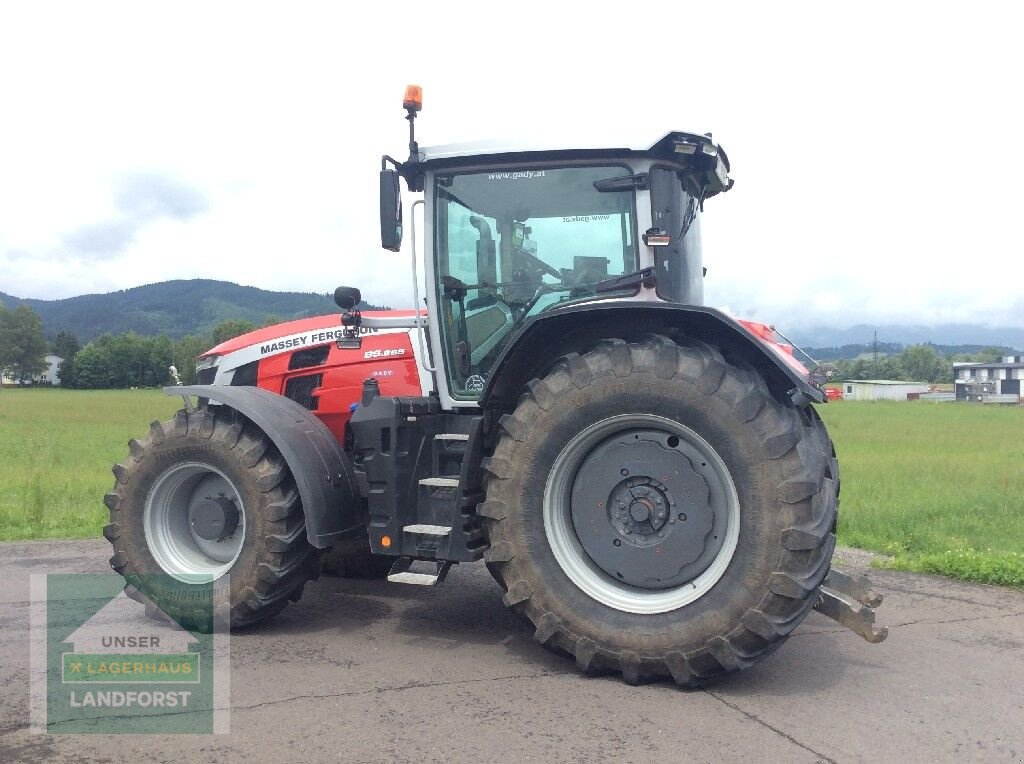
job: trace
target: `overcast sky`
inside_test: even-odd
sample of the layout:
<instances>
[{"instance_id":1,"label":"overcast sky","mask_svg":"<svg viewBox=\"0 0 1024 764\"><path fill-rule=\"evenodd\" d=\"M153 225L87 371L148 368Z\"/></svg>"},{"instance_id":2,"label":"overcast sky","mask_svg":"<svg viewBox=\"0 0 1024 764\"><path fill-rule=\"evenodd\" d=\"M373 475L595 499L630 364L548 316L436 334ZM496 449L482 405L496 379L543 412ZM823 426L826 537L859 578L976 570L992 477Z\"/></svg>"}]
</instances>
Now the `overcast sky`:
<instances>
[{"instance_id":1,"label":"overcast sky","mask_svg":"<svg viewBox=\"0 0 1024 764\"><path fill-rule=\"evenodd\" d=\"M376 183L381 153L404 156L407 132L400 100L407 81L423 85L426 103L417 128L422 145L533 134L658 136L671 128L713 133L729 153L737 186L707 204L703 227L708 303L784 325L964 321L1024 327L1024 272L1020 229L1024 176L1021 19L1011 3L749 3L396 3L124 3L5 3L0 15L0 290L22 297L57 298L178 278L218 278L270 289L329 292L339 283L360 286L367 300L399 306L411 303L408 256L379 250Z\"/></svg>"}]
</instances>

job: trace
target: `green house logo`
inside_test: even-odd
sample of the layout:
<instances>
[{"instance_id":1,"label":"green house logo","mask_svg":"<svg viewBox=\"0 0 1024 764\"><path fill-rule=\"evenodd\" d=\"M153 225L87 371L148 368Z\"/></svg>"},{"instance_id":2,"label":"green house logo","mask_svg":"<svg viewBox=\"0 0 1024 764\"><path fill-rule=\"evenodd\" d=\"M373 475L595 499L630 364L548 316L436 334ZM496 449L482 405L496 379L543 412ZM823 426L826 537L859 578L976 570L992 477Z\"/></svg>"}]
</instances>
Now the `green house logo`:
<instances>
[{"instance_id":1,"label":"green house logo","mask_svg":"<svg viewBox=\"0 0 1024 764\"><path fill-rule=\"evenodd\" d=\"M125 595L121 577L104 575L50 575L33 577L32 649L33 728L54 734L106 733L219 733L228 731L229 687L229 658L226 629L207 633L191 631L159 613L146 614L146 607ZM207 608L212 624L216 594L225 592L219 580L216 592L213 582L188 587L191 613ZM142 589L148 584L159 585L165 582L142 582Z\"/></svg>"}]
</instances>

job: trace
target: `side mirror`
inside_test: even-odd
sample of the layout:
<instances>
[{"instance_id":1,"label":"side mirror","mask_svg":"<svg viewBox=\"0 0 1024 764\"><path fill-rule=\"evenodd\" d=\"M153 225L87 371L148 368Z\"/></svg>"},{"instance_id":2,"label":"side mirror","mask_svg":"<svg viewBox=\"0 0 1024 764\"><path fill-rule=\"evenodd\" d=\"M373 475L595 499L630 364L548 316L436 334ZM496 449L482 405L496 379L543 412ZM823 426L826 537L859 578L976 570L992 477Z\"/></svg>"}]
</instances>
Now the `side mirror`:
<instances>
[{"instance_id":1,"label":"side mirror","mask_svg":"<svg viewBox=\"0 0 1024 764\"><path fill-rule=\"evenodd\" d=\"M398 171L391 169L380 170L380 211L381 245L384 249L397 252L401 247L403 230L402 223L402 212L400 182L400 177Z\"/></svg>"},{"instance_id":2,"label":"side mirror","mask_svg":"<svg viewBox=\"0 0 1024 764\"><path fill-rule=\"evenodd\" d=\"M359 289L353 287L339 286L334 293L334 299L337 305L344 311L351 311L361 300L361 293Z\"/></svg>"}]
</instances>

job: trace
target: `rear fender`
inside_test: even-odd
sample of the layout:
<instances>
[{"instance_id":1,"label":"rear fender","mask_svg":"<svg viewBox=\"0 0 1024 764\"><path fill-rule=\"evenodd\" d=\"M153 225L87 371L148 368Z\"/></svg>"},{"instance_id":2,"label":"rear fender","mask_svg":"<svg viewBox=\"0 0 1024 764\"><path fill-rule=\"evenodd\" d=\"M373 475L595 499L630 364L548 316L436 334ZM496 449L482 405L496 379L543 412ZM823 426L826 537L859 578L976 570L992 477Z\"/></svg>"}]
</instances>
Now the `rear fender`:
<instances>
[{"instance_id":1,"label":"rear fender","mask_svg":"<svg viewBox=\"0 0 1024 764\"><path fill-rule=\"evenodd\" d=\"M164 387L165 394L174 396L183 395L209 399L209 406L223 405L235 410L250 420L266 434L283 456L294 478L305 516L307 537L311 545L317 548L329 547L337 540L367 522L365 504L360 496L350 460L328 428L312 413L297 403L280 395L255 387L236 387L213 385Z\"/></svg>"},{"instance_id":2,"label":"rear fender","mask_svg":"<svg viewBox=\"0 0 1024 764\"><path fill-rule=\"evenodd\" d=\"M799 406L827 400L824 392L810 383L806 370L754 335L734 319L710 307L658 302L625 301L625 300L577 305L540 314L522 326L504 348L496 362L480 401L481 407L507 409L514 405L525 384L534 377L541 376L562 356L571 352L582 352L591 344L605 338L635 339L650 333L662 333L672 336L684 335L716 347L728 357L743 361L757 370L777 397L787 398Z\"/></svg>"}]
</instances>

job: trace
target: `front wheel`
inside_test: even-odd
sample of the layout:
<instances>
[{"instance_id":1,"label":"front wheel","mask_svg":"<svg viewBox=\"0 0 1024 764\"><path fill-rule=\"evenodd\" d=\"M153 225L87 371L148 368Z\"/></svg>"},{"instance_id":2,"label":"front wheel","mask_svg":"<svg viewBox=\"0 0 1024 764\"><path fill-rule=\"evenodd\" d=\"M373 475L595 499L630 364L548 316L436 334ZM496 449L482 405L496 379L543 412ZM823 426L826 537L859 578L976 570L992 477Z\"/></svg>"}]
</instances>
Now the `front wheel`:
<instances>
[{"instance_id":1,"label":"front wheel","mask_svg":"<svg viewBox=\"0 0 1024 764\"><path fill-rule=\"evenodd\" d=\"M814 413L773 398L761 377L699 342L683 347L661 335L640 343L608 340L584 355L567 355L545 378L531 381L514 412L501 420L501 433L492 456L486 463L486 500L479 508L492 543L485 556L489 569L506 589L505 602L533 624L537 641L573 656L583 670L613 670L632 683L646 677L670 676L681 685L695 686L750 665L778 647L813 607L833 552L837 473L828 439Z\"/></svg>"},{"instance_id":2,"label":"front wheel","mask_svg":"<svg viewBox=\"0 0 1024 764\"><path fill-rule=\"evenodd\" d=\"M230 623L237 628L271 617L300 596L306 581L319 575L320 553L307 542L304 517L296 487L286 463L266 435L247 419L223 406L216 413L205 408L197 412L179 411L172 421L153 423L146 438L131 441L129 458L113 468L116 480L113 490L104 497L111 518L103 533L113 546L112 568L126 578L128 595L158 609L191 628L210 628L212 614L194 608L196 582L215 580L229 574Z\"/></svg>"}]
</instances>

